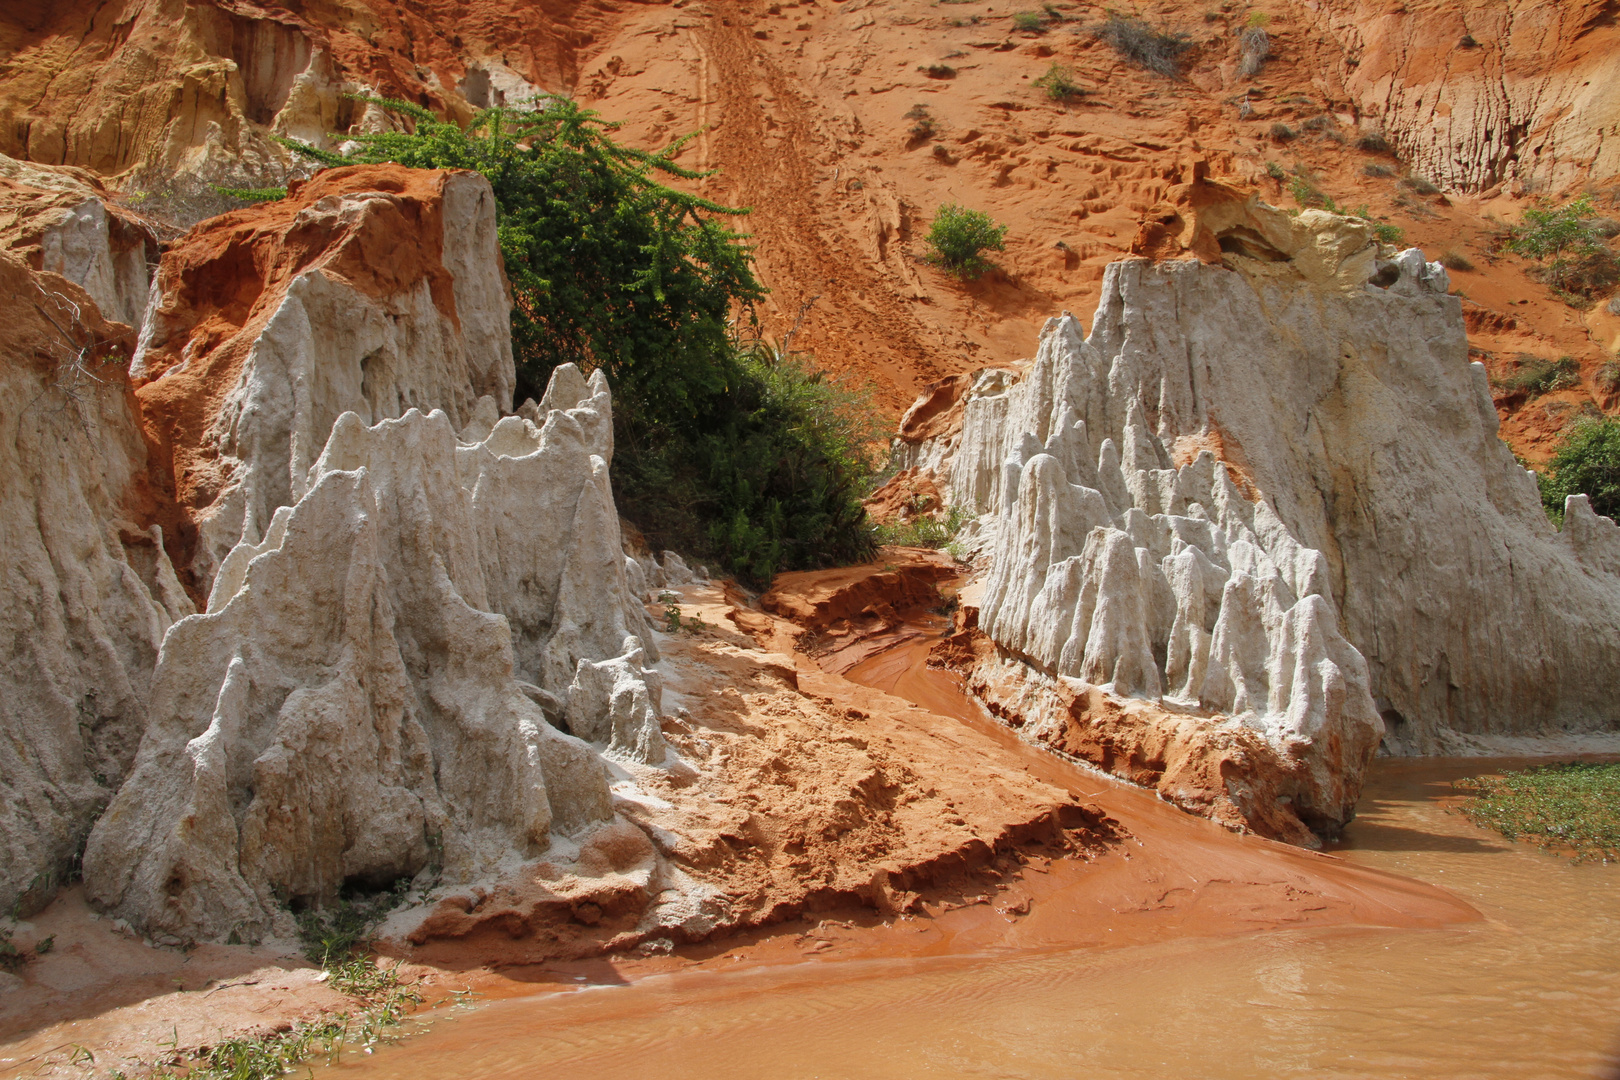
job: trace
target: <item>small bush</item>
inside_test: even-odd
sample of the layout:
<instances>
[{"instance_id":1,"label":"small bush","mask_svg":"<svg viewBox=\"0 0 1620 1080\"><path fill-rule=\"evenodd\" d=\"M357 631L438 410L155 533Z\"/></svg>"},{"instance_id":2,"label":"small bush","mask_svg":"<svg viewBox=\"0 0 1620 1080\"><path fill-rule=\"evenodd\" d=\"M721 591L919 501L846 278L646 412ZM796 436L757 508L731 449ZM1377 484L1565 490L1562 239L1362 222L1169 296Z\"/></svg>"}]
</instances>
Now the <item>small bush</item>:
<instances>
[{"instance_id":1,"label":"small bush","mask_svg":"<svg viewBox=\"0 0 1620 1080\"><path fill-rule=\"evenodd\" d=\"M1572 297L1588 300L1620 281L1620 260L1593 230L1593 198L1584 194L1563 207L1540 206L1527 209L1524 214L1524 223L1513 230L1505 246L1513 252L1544 261L1544 278L1555 289Z\"/></svg>"},{"instance_id":2,"label":"small bush","mask_svg":"<svg viewBox=\"0 0 1620 1080\"><path fill-rule=\"evenodd\" d=\"M1598 217L1587 220L1583 223L1594 236L1604 239L1611 239L1620 235L1620 222L1612 218Z\"/></svg>"},{"instance_id":3,"label":"small bush","mask_svg":"<svg viewBox=\"0 0 1620 1080\"><path fill-rule=\"evenodd\" d=\"M1370 178L1387 178L1394 175L1394 170L1382 164L1376 163L1369 163L1363 166L1362 174Z\"/></svg>"},{"instance_id":4,"label":"small bush","mask_svg":"<svg viewBox=\"0 0 1620 1080\"><path fill-rule=\"evenodd\" d=\"M1238 68L1239 78L1251 78L1258 74L1264 62L1270 56L1270 44L1268 35L1261 25L1252 23L1241 33L1240 40L1240 58Z\"/></svg>"},{"instance_id":5,"label":"small bush","mask_svg":"<svg viewBox=\"0 0 1620 1080\"><path fill-rule=\"evenodd\" d=\"M1533 397L1542 394L1573 387L1579 385L1579 365L1569 356L1555 361L1526 354L1520 354L1517 369L1497 382L1499 387L1510 392L1523 392Z\"/></svg>"},{"instance_id":6,"label":"small bush","mask_svg":"<svg viewBox=\"0 0 1620 1080\"><path fill-rule=\"evenodd\" d=\"M1410 174L1402 179L1401 184L1421 196L1431 196L1439 193L1440 188L1425 177L1415 174Z\"/></svg>"},{"instance_id":7,"label":"small bush","mask_svg":"<svg viewBox=\"0 0 1620 1080\"><path fill-rule=\"evenodd\" d=\"M1084 90L1075 81L1072 69L1065 65L1053 63L1045 74L1034 80L1034 85L1042 90L1049 99L1058 102L1067 102L1083 96Z\"/></svg>"},{"instance_id":8,"label":"small bush","mask_svg":"<svg viewBox=\"0 0 1620 1080\"><path fill-rule=\"evenodd\" d=\"M1193 45L1186 35L1160 32L1142 20L1109 13L1107 20L1093 28L1094 36L1109 45L1122 57L1134 65L1167 77L1175 78L1180 76L1180 58Z\"/></svg>"},{"instance_id":9,"label":"small bush","mask_svg":"<svg viewBox=\"0 0 1620 1080\"><path fill-rule=\"evenodd\" d=\"M1620 315L1620 295L1616 295L1608 300L1607 309L1610 314Z\"/></svg>"},{"instance_id":10,"label":"small bush","mask_svg":"<svg viewBox=\"0 0 1620 1080\"><path fill-rule=\"evenodd\" d=\"M1324 209L1337 210L1331 199L1318 188L1309 174L1302 170L1297 170L1289 185L1290 193L1301 209Z\"/></svg>"},{"instance_id":11,"label":"small bush","mask_svg":"<svg viewBox=\"0 0 1620 1080\"><path fill-rule=\"evenodd\" d=\"M879 526L876 535L877 543L884 545L920 547L940 549L948 547L964 524L972 518L972 514L959 506L949 507L944 518L940 519L926 515L920 515L906 523L891 523Z\"/></svg>"},{"instance_id":12,"label":"small bush","mask_svg":"<svg viewBox=\"0 0 1620 1080\"><path fill-rule=\"evenodd\" d=\"M1574 422L1547 467L1537 476L1544 506L1555 521L1561 521L1566 497L1575 494L1587 494L1594 511L1612 519L1620 519L1620 419L1584 417Z\"/></svg>"},{"instance_id":13,"label":"small bush","mask_svg":"<svg viewBox=\"0 0 1620 1080\"><path fill-rule=\"evenodd\" d=\"M1468 272L1475 269L1474 264L1462 253L1453 249L1449 249L1441 255L1439 262L1448 269L1463 272Z\"/></svg>"},{"instance_id":14,"label":"small bush","mask_svg":"<svg viewBox=\"0 0 1620 1080\"><path fill-rule=\"evenodd\" d=\"M1266 162L1266 172L1269 177L1280 182L1286 179L1287 173L1277 162L1271 161Z\"/></svg>"},{"instance_id":15,"label":"small bush","mask_svg":"<svg viewBox=\"0 0 1620 1080\"><path fill-rule=\"evenodd\" d=\"M1379 154L1389 154L1394 152L1385 135L1379 132L1368 132L1360 135L1355 141L1355 147L1363 152Z\"/></svg>"},{"instance_id":16,"label":"small bush","mask_svg":"<svg viewBox=\"0 0 1620 1080\"><path fill-rule=\"evenodd\" d=\"M1270 135L1273 140L1279 142L1289 141L1297 137L1297 132L1286 123L1279 121L1273 123L1270 129Z\"/></svg>"},{"instance_id":17,"label":"small bush","mask_svg":"<svg viewBox=\"0 0 1620 1080\"><path fill-rule=\"evenodd\" d=\"M1026 33L1044 33L1043 20L1041 13L1030 11L1016 13L1012 18L1012 27L1014 31Z\"/></svg>"},{"instance_id":18,"label":"small bush","mask_svg":"<svg viewBox=\"0 0 1620 1080\"><path fill-rule=\"evenodd\" d=\"M915 142L920 142L936 135L937 126L926 105L916 104L904 114L905 118L915 121L909 131L909 136Z\"/></svg>"},{"instance_id":19,"label":"small bush","mask_svg":"<svg viewBox=\"0 0 1620 1080\"><path fill-rule=\"evenodd\" d=\"M994 222L987 214L955 204L944 204L937 211L927 239L931 251L930 260L963 279L977 278L990 268L991 264L982 258L981 253L989 250L1002 251L1008 227Z\"/></svg>"},{"instance_id":20,"label":"small bush","mask_svg":"<svg viewBox=\"0 0 1620 1080\"><path fill-rule=\"evenodd\" d=\"M1594 377L1594 384L1605 393L1613 394L1620 391L1620 361L1611 359L1600 366Z\"/></svg>"},{"instance_id":21,"label":"small bush","mask_svg":"<svg viewBox=\"0 0 1620 1080\"><path fill-rule=\"evenodd\" d=\"M1301 126L1304 131L1319 134L1332 130L1336 125L1335 119L1330 114L1320 114L1304 121Z\"/></svg>"},{"instance_id":22,"label":"small bush","mask_svg":"<svg viewBox=\"0 0 1620 1080\"><path fill-rule=\"evenodd\" d=\"M938 63L919 66L917 70L929 78L940 79L953 79L957 73L955 69L945 64Z\"/></svg>"}]
</instances>

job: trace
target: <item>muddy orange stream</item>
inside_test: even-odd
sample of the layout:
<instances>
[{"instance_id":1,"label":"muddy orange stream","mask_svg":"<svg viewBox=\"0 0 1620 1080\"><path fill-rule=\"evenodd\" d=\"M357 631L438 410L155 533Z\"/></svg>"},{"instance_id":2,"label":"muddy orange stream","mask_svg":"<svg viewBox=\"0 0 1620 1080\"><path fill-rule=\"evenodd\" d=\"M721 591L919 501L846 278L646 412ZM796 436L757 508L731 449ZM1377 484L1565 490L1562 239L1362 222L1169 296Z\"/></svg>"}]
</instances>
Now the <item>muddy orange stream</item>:
<instances>
[{"instance_id":1,"label":"muddy orange stream","mask_svg":"<svg viewBox=\"0 0 1620 1080\"><path fill-rule=\"evenodd\" d=\"M988 906L886 927L886 945L770 966L714 964L632 983L502 1000L438 1015L403 1043L340 1062L335 1071L381 1077L803 1078L992 1077L1600 1077L1620 1039L1620 867L1572 863L1486 834L1447 809L1451 779L1511 763L1438 760L1378 763L1337 860L1244 840L1032 749L1031 765L1084 784L1137 835L1137 846L1090 864L1054 865L1027 918L1004 917ZM988 724L947 673L925 670L926 634L865 657L845 675L965 723ZM1290 907L1288 891L1303 882L1311 897ZM895 937L914 933L919 948L897 948ZM1459 900L1419 883L1443 884Z\"/></svg>"}]
</instances>

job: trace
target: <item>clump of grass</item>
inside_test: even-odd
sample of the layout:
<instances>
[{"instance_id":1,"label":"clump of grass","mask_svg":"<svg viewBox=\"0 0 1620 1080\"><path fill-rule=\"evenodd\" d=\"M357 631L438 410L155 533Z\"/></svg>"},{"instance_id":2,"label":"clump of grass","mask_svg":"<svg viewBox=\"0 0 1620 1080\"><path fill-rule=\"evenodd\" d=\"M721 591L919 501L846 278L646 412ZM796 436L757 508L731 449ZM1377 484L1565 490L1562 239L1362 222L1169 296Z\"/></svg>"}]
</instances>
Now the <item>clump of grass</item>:
<instances>
[{"instance_id":1,"label":"clump of grass","mask_svg":"<svg viewBox=\"0 0 1620 1080\"><path fill-rule=\"evenodd\" d=\"M1106 20L1092 28L1093 35L1110 46L1123 58L1139 67L1173 79L1180 76L1180 60L1183 54L1193 46L1187 35L1161 32L1142 20L1110 12Z\"/></svg>"},{"instance_id":2,"label":"clump of grass","mask_svg":"<svg viewBox=\"0 0 1620 1080\"><path fill-rule=\"evenodd\" d=\"M1283 168L1275 161L1267 161L1265 166L1267 174L1269 177L1280 182L1286 179L1287 174Z\"/></svg>"},{"instance_id":3,"label":"clump of grass","mask_svg":"<svg viewBox=\"0 0 1620 1080\"><path fill-rule=\"evenodd\" d=\"M1433 182L1418 174L1409 174L1401 180L1401 185L1422 196L1431 196L1439 193L1439 188Z\"/></svg>"},{"instance_id":4,"label":"clump of grass","mask_svg":"<svg viewBox=\"0 0 1620 1080\"><path fill-rule=\"evenodd\" d=\"M1473 794L1459 810L1475 824L1496 830L1509 839L1522 840L1548 848L1569 851L1577 861L1596 858L1604 862L1620 859L1620 763L1571 762L1509 772L1501 776L1479 776L1457 781L1453 787Z\"/></svg>"},{"instance_id":5,"label":"clump of grass","mask_svg":"<svg viewBox=\"0 0 1620 1080\"><path fill-rule=\"evenodd\" d=\"M1279 142L1289 141L1297 137L1297 132L1286 123L1278 121L1273 123L1270 129L1270 135L1273 140Z\"/></svg>"},{"instance_id":6,"label":"clump of grass","mask_svg":"<svg viewBox=\"0 0 1620 1080\"><path fill-rule=\"evenodd\" d=\"M948 508L943 519L922 514L905 523L890 523L877 526L876 535L878 543L885 545L922 547L940 549L949 548L957 533L974 516L963 507L953 506Z\"/></svg>"},{"instance_id":7,"label":"clump of grass","mask_svg":"<svg viewBox=\"0 0 1620 1080\"><path fill-rule=\"evenodd\" d=\"M1498 387L1513 393L1523 392L1533 397L1579 385L1579 366L1573 358L1568 356L1552 360L1528 354L1520 354L1514 371L1496 382Z\"/></svg>"},{"instance_id":8,"label":"clump of grass","mask_svg":"<svg viewBox=\"0 0 1620 1080\"><path fill-rule=\"evenodd\" d=\"M942 63L936 63L927 65L920 65L917 70L929 78L940 79L953 79L957 73L954 68Z\"/></svg>"},{"instance_id":9,"label":"clump of grass","mask_svg":"<svg viewBox=\"0 0 1620 1080\"><path fill-rule=\"evenodd\" d=\"M1316 134L1326 133L1336 128L1336 121L1331 115L1324 113L1305 120L1301 125L1302 130Z\"/></svg>"},{"instance_id":10,"label":"clump of grass","mask_svg":"<svg viewBox=\"0 0 1620 1080\"><path fill-rule=\"evenodd\" d=\"M1059 63L1053 63L1045 74L1034 80L1034 85L1042 90L1049 99L1058 102L1066 102L1077 99L1085 94L1083 88L1075 81L1072 69Z\"/></svg>"},{"instance_id":11,"label":"clump of grass","mask_svg":"<svg viewBox=\"0 0 1620 1080\"><path fill-rule=\"evenodd\" d=\"M998 224L985 213L952 203L943 205L938 208L927 239L930 250L929 260L961 278L967 279L980 277L991 265L981 254L988 250L1003 251L1008 226Z\"/></svg>"},{"instance_id":12,"label":"clump of grass","mask_svg":"<svg viewBox=\"0 0 1620 1080\"><path fill-rule=\"evenodd\" d=\"M295 919L306 957L311 961L324 967L345 962L369 943L371 933L387 914L403 900L411 879L401 878L391 889L367 895L340 896L336 902L325 906L308 908L296 915Z\"/></svg>"},{"instance_id":13,"label":"clump of grass","mask_svg":"<svg viewBox=\"0 0 1620 1080\"><path fill-rule=\"evenodd\" d=\"M1012 16L1012 29L1018 32L1029 33L1044 33L1043 16L1038 12L1030 11L1018 12Z\"/></svg>"},{"instance_id":14,"label":"clump of grass","mask_svg":"<svg viewBox=\"0 0 1620 1080\"><path fill-rule=\"evenodd\" d=\"M1383 132L1366 132L1357 137L1354 144L1357 149L1367 153L1384 154L1393 153L1393 149Z\"/></svg>"},{"instance_id":15,"label":"clump of grass","mask_svg":"<svg viewBox=\"0 0 1620 1080\"><path fill-rule=\"evenodd\" d=\"M1454 249L1449 249L1440 256L1439 262L1448 269L1463 272L1468 272L1475 269L1474 264L1462 253Z\"/></svg>"},{"instance_id":16,"label":"clump of grass","mask_svg":"<svg viewBox=\"0 0 1620 1080\"><path fill-rule=\"evenodd\" d=\"M1369 163L1363 166L1362 174L1370 178L1387 178L1394 175L1394 170L1387 166L1379 163Z\"/></svg>"},{"instance_id":17,"label":"clump of grass","mask_svg":"<svg viewBox=\"0 0 1620 1080\"><path fill-rule=\"evenodd\" d=\"M905 118L915 121L909 131L909 136L915 142L921 142L934 136L937 131L937 124L926 105L916 104L904 114Z\"/></svg>"}]
</instances>

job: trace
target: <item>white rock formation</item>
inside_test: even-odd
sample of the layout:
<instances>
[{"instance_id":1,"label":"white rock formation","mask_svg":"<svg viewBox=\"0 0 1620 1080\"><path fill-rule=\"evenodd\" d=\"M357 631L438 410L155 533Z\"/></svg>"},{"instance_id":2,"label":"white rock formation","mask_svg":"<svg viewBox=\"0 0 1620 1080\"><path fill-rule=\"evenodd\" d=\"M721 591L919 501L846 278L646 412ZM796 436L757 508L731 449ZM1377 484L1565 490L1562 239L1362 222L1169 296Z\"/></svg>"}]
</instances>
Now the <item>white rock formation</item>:
<instances>
[{"instance_id":1,"label":"white rock formation","mask_svg":"<svg viewBox=\"0 0 1620 1080\"><path fill-rule=\"evenodd\" d=\"M1284 260L1263 263L1229 250L1230 269L1191 262L1123 262L1109 267L1090 338L1070 316L1049 321L1030 375L1009 390L971 396L950 479L952 500L993 512L997 540L980 623L997 642L1042 669L1185 710L1236 717L1318 768L1358 770L1388 721L1388 745L1397 752L1437 752L1471 736L1614 730L1620 716L1620 529L1574 498L1562 534L1543 515L1534 483L1501 442L1483 368L1469 364L1458 299L1447 296L1446 272L1413 249L1382 263L1361 225L1313 212L1276 226Z\"/></svg>"},{"instance_id":2,"label":"white rock formation","mask_svg":"<svg viewBox=\"0 0 1620 1080\"><path fill-rule=\"evenodd\" d=\"M0 255L0 292L15 299L0 330L0 568L0 632L8 644L0 661L0 910L9 911L32 886L24 907L44 901L64 879L86 832L133 760L144 720L150 676L165 629L193 609L167 560L160 533L133 525L124 501L132 480L146 470L146 449L134 417L122 357L103 359L86 349L87 366L74 370L82 347L111 333L87 295L48 275L33 273L10 255ZM39 310L79 338L66 338Z\"/></svg>"},{"instance_id":3,"label":"white rock formation","mask_svg":"<svg viewBox=\"0 0 1620 1080\"><path fill-rule=\"evenodd\" d=\"M649 763L663 761L656 678L641 667L656 647L627 581L607 472L611 418L606 383L567 366L554 375L543 428L515 415L501 420L474 442L459 442L447 413L412 411L369 427L355 412L342 415L300 486L299 500L277 510L261 538L238 545L222 562L207 613L182 620L166 635L152 683L150 721L133 771L91 836L83 870L92 901L162 938L253 938L289 930L286 900L330 900L345 883L378 885L434 867L448 885L495 872L546 851L553 833L571 834L613 815L601 750ZM593 747L548 723L547 705L600 745Z\"/></svg>"},{"instance_id":4,"label":"white rock formation","mask_svg":"<svg viewBox=\"0 0 1620 1080\"><path fill-rule=\"evenodd\" d=\"M195 515L199 537L191 568L208 588L221 561L239 541L259 542L277 508L295 503L306 491L309 471L339 415L353 411L367 424L403 415L410 408L443 409L457 430L470 422L480 396L509 403L515 380L509 333L510 302L498 262L493 195L486 180L475 173L447 173L442 190L440 260L453 284L453 305L447 307L434 292L432 276L420 276L408 291L376 296L319 262L292 279L252 341L209 431L209 456L220 476L217 495ZM382 190L324 197L300 212L288 233L340 238L360 232L365 216L403 197ZM133 374L144 377L145 350L164 338L166 313L160 308L137 353Z\"/></svg>"}]
</instances>

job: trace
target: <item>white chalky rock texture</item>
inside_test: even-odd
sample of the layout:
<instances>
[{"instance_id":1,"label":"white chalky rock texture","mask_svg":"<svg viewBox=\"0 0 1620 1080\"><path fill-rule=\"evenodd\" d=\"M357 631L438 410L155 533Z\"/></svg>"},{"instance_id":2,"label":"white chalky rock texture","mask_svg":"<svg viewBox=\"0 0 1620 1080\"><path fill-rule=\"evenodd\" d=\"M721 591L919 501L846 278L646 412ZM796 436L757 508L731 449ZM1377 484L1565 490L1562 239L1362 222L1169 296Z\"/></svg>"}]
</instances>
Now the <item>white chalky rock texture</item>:
<instances>
[{"instance_id":1,"label":"white chalky rock texture","mask_svg":"<svg viewBox=\"0 0 1620 1080\"><path fill-rule=\"evenodd\" d=\"M971 396L950 477L953 500L993 512L996 543L980 623L995 641L1040 669L1181 709L1239 719L1309 765L1356 779L1384 729L1395 753L1462 749L1472 737L1614 730L1620 721L1620 529L1573 498L1561 534L1545 518L1534 481L1500 440L1483 367L1469 363L1459 300L1448 295L1445 270L1411 249L1390 262L1376 260L1363 228L1308 212L1293 228L1319 230L1291 261L1263 264L1228 255L1243 272L1191 262L1112 264L1089 339L1072 316L1049 321L1030 375L1008 391ZM1341 820L1349 807L1310 808Z\"/></svg>"},{"instance_id":2,"label":"white chalky rock texture","mask_svg":"<svg viewBox=\"0 0 1620 1080\"><path fill-rule=\"evenodd\" d=\"M409 408L442 409L458 429L470 422L480 397L510 402L515 379L509 332L509 298L498 262L493 195L486 180L475 173L446 173L442 189L440 262L453 282L453 310L445 308L426 275L403 293L375 296L318 264L294 277L250 347L209 431L210 457L221 477L218 494L195 515L199 538L190 568L208 589L221 561L239 541L259 542L278 507L293 504L307 491L309 470L339 415L352 411L367 423L402 416ZM362 191L324 197L301 211L290 232L341 238L361 231L366 216L403 198L387 191ZM160 309L135 358L135 374L142 377L145 349L154 336L163 339L165 314Z\"/></svg>"},{"instance_id":3,"label":"white chalky rock texture","mask_svg":"<svg viewBox=\"0 0 1620 1080\"><path fill-rule=\"evenodd\" d=\"M517 415L498 420L475 442L462 442L445 412L411 411L368 427L354 412L339 417L295 504L277 509L262 538L239 545L222 563L207 613L182 620L166 636L152 681L150 720L133 772L92 834L83 865L92 901L160 938L252 938L289 931L286 900L330 900L345 883L378 886L440 863L447 885L507 869L548 849L552 834L574 834L613 815L601 751L651 763L663 761L656 678L641 667L656 647L627 580L607 472L612 417L605 382L567 367L553 378L543 428ZM547 706L578 724L573 738L548 722Z\"/></svg>"},{"instance_id":4,"label":"white chalky rock texture","mask_svg":"<svg viewBox=\"0 0 1620 1080\"><path fill-rule=\"evenodd\" d=\"M0 294L16 298L0 331L0 583L0 632L7 644L0 658L0 910L28 909L47 899L63 881L89 827L132 762L142 729L151 673L165 629L193 609L169 563L157 528L145 532L129 521L123 498L133 478L146 471L146 450L133 414L123 358L92 359L78 378L67 365L81 345L111 333L88 296L49 274L34 274L10 255L0 255ZM66 340L34 305L81 338Z\"/></svg>"}]
</instances>

